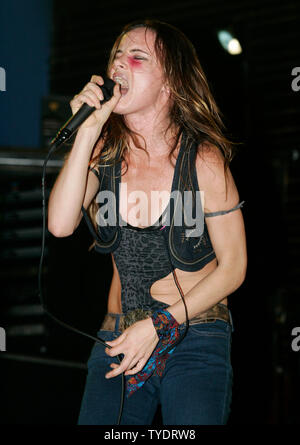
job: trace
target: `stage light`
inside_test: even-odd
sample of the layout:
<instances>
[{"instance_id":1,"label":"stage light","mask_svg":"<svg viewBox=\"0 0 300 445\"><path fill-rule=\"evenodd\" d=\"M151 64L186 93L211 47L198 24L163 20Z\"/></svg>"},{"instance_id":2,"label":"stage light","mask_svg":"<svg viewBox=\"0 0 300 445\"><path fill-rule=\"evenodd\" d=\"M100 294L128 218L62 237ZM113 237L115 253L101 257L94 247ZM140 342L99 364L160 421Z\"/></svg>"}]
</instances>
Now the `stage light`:
<instances>
[{"instance_id":1,"label":"stage light","mask_svg":"<svg viewBox=\"0 0 300 445\"><path fill-rule=\"evenodd\" d=\"M231 55L237 55L241 53L242 49L240 43L229 31L225 30L221 30L219 31L218 32L218 39L222 47Z\"/></svg>"}]
</instances>

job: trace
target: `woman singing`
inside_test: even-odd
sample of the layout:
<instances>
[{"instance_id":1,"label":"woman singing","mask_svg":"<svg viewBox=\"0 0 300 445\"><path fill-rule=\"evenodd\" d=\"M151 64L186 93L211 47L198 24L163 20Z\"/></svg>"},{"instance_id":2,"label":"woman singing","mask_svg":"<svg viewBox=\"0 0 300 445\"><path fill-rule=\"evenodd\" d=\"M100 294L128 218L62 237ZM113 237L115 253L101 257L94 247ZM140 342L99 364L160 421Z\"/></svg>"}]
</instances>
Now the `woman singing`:
<instances>
[{"instance_id":1,"label":"woman singing","mask_svg":"<svg viewBox=\"0 0 300 445\"><path fill-rule=\"evenodd\" d=\"M126 25L112 49L106 75L116 82L111 100L101 105L103 78L95 74L70 104L74 114L84 103L97 108L78 130L74 144L51 192L48 211L48 229L56 237L69 236L75 231L84 215L96 235L94 246L99 253L111 253L113 272L106 315L98 333L108 346L95 343L88 362L88 372L78 424L116 425L119 411L122 373L126 381L124 403L120 424L149 426L160 403L163 425L190 425L225 424L229 417L232 390L231 343L232 321L226 298L244 283L247 264L245 231L239 195L228 165L233 157L233 144L224 136L222 120L193 46L183 33L171 25L154 20L146 20ZM98 196L113 197L111 206Z\"/></svg>"}]
</instances>

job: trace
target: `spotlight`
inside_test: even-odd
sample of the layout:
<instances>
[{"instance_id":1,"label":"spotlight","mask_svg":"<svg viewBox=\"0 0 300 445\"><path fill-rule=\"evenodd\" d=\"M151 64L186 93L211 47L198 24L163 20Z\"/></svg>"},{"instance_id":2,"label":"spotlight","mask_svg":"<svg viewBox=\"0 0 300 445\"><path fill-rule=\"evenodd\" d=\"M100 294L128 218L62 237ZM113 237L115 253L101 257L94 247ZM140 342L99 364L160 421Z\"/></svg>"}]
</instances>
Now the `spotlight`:
<instances>
[{"instance_id":1,"label":"spotlight","mask_svg":"<svg viewBox=\"0 0 300 445\"><path fill-rule=\"evenodd\" d=\"M239 40L234 37L229 31L225 30L221 30L217 32L218 38L218 39L222 47L231 55L237 55L241 53L242 49Z\"/></svg>"}]
</instances>

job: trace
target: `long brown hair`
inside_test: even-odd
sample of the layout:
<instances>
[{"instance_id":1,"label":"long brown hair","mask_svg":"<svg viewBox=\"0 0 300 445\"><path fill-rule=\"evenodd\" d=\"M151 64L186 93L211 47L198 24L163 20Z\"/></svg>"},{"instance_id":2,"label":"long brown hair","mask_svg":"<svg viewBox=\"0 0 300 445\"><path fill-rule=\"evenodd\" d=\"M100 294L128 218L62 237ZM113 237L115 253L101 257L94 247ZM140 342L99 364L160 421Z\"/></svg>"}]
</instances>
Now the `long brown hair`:
<instances>
[{"instance_id":1,"label":"long brown hair","mask_svg":"<svg viewBox=\"0 0 300 445\"><path fill-rule=\"evenodd\" d=\"M171 25L157 20L147 19L142 21L135 21L126 25L116 40L111 51L107 69L107 75L114 60L116 52L123 36L134 29L142 27L155 33L155 53L163 69L166 82L170 91L170 123L164 134L171 128L175 129L174 143L169 153L170 162L173 152L177 146L181 135L184 130L187 139L186 151L193 141L197 141L199 154L207 144L213 144L219 148L224 157L224 174L226 179L226 171L234 156L237 143L231 141L224 136L225 127L221 118L221 113L213 97L207 80L198 58L195 48L183 32ZM104 148L99 155L90 160L90 164L98 164L100 170L102 164L111 165L123 160L128 168L125 156L126 152L129 151L129 143L130 137L136 147L146 151L146 140L144 148L140 145L137 136L141 136L127 127L124 116L112 113L102 129L101 137L104 142ZM93 223L96 229L95 214L98 208L94 200L89 209Z\"/></svg>"}]
</instances>

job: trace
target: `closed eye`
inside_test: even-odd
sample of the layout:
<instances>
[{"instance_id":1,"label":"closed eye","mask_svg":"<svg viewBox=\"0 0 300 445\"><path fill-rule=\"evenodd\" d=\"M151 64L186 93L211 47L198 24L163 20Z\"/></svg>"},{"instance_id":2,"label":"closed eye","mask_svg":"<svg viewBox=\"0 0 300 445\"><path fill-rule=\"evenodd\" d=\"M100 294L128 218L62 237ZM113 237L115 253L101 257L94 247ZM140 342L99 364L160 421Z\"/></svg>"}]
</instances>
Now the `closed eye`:
<instances>
[{"instance_id":1,"label":"closed eye","mask_svg":"<svg viewBox=\"0 0 300 445\"><path fill-rule=\"evenodd\" d=\"M147 62L147 58L146 58L139 56L133 56L133 59L138 60L146 60ZM116 58L122 54L123 52L122 50L118 49L117 51L116 49L115 58ZM134 49L130 51L131 53L140 52L145 52L142 50L138 49Z\"/></svg>"},{"instance_id":2,"label":"closed eye","mask_svg":"<svg viewBox=\"0 0 300 445\"><path fill-rule=\"evenodd\" d=\"M148 60L146 58L137 56L133 56L133 59L138 60ZM120 56L120 53L116 54L118 53L115 54L115 59L119 58L117 57Z\"/></svg>"}]
</instances>

